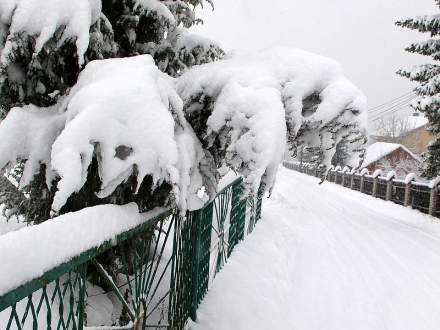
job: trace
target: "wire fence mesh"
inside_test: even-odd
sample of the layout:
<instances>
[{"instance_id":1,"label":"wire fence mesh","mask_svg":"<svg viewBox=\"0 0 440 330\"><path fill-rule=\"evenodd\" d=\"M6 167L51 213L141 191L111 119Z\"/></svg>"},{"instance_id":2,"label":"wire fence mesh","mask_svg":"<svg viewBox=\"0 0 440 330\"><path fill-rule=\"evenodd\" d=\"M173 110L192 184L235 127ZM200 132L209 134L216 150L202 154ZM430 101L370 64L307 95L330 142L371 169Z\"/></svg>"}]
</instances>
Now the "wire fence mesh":
<instances>
[{"instance_id":1,"label":"wire fence mesh","mask_svg":"<svg viewBox=\"0 0 440 330\"><path fill-rule=\"evenodd\" d=\"M246 199L242 198L242 180L237 179L218 193L215 199L209 202L200 210L189 212L183 218L177 210L169 211L149 220L130 231L119 234L115 239L82 253L70 261L63 264L0 297L0 330L49 329L68 329L81 330L96 326L102 326L106 329L185 329L188 319L196 320L197 309L215 276L223 267L237 245L251 232L261 216L262 195L264 190L261 186L257 196L252 196ZM93 303L110 294L121 306L119 314L110 324L93 324ZM97 286L102 289L99 293L93 293Z\"/></svg>"}]
</instances>

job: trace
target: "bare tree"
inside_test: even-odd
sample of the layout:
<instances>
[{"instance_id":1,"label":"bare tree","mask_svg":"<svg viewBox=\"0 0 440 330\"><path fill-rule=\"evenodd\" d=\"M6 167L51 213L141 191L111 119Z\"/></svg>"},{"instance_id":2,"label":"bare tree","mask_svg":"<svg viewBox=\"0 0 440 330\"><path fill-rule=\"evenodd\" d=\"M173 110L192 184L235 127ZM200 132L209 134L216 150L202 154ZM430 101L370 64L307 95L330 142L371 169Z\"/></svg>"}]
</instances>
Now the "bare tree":
<instances>
[{"instance_id":1,"label":"bare tree","mask_svg":"<svg viewBox=\"0 0 440 330\"><path fill-rule=\"evenodd\" d=\"M409 117L399 117L394 114L393 115L380 119L375 126L376 135L383 137L389 138L391 143L395 139L407 133L416 127L415 126L414 123L409 120Z\"/></svg>"}]
</instances>

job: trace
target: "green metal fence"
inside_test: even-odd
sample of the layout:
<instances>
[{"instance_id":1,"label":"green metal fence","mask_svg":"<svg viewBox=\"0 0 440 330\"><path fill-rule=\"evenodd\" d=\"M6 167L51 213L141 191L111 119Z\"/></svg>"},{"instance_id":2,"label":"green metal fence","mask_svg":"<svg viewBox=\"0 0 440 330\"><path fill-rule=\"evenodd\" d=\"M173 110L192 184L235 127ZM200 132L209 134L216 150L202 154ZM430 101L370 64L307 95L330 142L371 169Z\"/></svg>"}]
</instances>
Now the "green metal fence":
<instances>
[{"instance_id":1,"label":"green metal fence","mask_svg":"<svg viewBox=\"0 0 440 330\"><path fill-rule=\"evenodd\" d=\"M76 257L0 297L0 330L25 329L136 329L183 329L189 318L196 320L197 309L215 276L219 272L238 243L253 229L261 214L262 188L257 197L241 198L242 180L238 179L218 193L217 197L199 210L187 213L185 219L175 210L168 211L146 221L132 230L121 233L114 239L82 253ZM103 297L110 298L119 309L109 324L93 324L94 309Z\"/></svg>"}]
</instances>

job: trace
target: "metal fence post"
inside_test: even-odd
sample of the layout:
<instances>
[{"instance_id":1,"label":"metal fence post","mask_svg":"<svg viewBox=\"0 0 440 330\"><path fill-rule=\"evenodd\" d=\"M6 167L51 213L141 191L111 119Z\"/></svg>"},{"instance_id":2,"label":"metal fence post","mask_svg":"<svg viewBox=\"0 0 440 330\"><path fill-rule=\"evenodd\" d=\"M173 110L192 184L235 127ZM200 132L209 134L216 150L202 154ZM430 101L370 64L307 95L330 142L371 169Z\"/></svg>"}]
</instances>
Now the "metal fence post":
<instances>
[{"instance_id":1,"label":"metal fence post","mask_svg":"<svg viewBox=\"0 0 440 330\"><path fill-rule=\"evenodd\" d=\"M404 202L404 206L409 206L411 203L411 182L415 179L415 175L412 173L410 173L406 176L405 181L405 193Z\"/></svg>"},{"instance_id":2,"label":"metal fence post","mask_svg":"<svg viewBox=\"0 0 440 330\"><path fill-rule=\"evenodd\" d=\"M208 289L209 275L210 250L211 242L211 229L213 214L213 204L212 202L200 210L193 211L192 225L191 228L192 233L193 257L191 277L191 305L190 316L193 321L196 321L198 306ZM189 222L189 216L187 220Z\"/></svg>"},{"instance_id":3,"label":"metal fence post","mask_svg":"<svg viewBox=\"0 0 440 330\"><path fill-rule=\"evenodd\" d=\"M366 174L361 174L360 183L360 190L359 190L362 194L364 187L364 175Z\"/></svg>"},{"instance_id":4,"label":"metal fence post","mask_svg":"<svg viewBox=\"0 0 440 330\"><path fill-rule=\"evenodd\" d=\"M377 191L378 177L373 177L373 184L372 197L376 197L377 195Z\"/></svg>"},{"instance_id":5,"label":"metal fence post","mask_svg":"<svg viewBox=\"0 0 440 330\"><path fill-rule=\"evenodd\" d=\"M84 318L86 305L85 301L86 293L86 281L87 269L88 263L84 263L79 269L80 276L79 281L79 293L77 311L78 309L78 330L83 330L84 328Z\"/></svg>"},{"instance_id":6,"label":"metal fence post","mask_svg":"<svg viewBox=\"0 0 440 330\"><path fill-rule=\"evenodd\" d=\"M391 200L391 196L393 184L393 180L396 175L397 174L393 171L390 171L388 174L386 179L387 179L386 195L385 200L387 201Z\"/></svg>"},{"instance_id":7,"label":"metal fence post","mask_svg":"<svg viewBox=\"0 0 440 330\"><path fill-rule=\"evenodd\" d=\"M410 202L410 197L411 183L406 183L405 188L404 207L409 206Z\"/></svg>"},{"instance_id":8,"label":"metal fence post","mask_svg":"<svg viewBox=\"0 0 440 330\"><path fill-rule=\"evenodd\" d=\"M429 213L430 215L434 215L435 213L437 201L437 186L431 188L430 199L429 209Z\"/></svg>"},{"instance_id":9,"label":"metal fence post","mask_svg":"<svg viewBox=\"0 0 440 330\"><path fill-rule=\"evenodd\" d=\"M235 247L244 237L244 232L246 213L246 199L241 199L242 191L242 186L241 182L235 184L232 188L231 208L230 221L229 233L228 240L228 255L229 257Z\"/></svg>"},{"instance_id":10,"label":"metal fence post","mask_svg":"<svg viewBox=\"0 0 440 330\"><path fill-rule=\"evenodd\" d=\"M373 174L373 188L372 195L373 197L377 197L378 180L379 176L383 175L382 174L381 170L376 170Z\"/></svg>"},{"instance_id":11,"label":"metal fence post","mask_svg":"<svg viewBox=\"0 0 440 330\"><path fill-rule=\"evenodd\" d=\"M354 183L355 170L353 168L350 173L350 189L353 189Z\"/></svg>"},{"instance_id":12,"label":"metal fence post","mask_svg":"<svg viewBox=\"0 0 440 330\"><path fill-rule=\"evenodd\" d=\"M437 207L438 186L438 185L440 182L440 177L438 177L434 179L429 183L429 188L431 189L430 194L429 213L431 215L435 215Z\"/></svg>"}]
</instances>

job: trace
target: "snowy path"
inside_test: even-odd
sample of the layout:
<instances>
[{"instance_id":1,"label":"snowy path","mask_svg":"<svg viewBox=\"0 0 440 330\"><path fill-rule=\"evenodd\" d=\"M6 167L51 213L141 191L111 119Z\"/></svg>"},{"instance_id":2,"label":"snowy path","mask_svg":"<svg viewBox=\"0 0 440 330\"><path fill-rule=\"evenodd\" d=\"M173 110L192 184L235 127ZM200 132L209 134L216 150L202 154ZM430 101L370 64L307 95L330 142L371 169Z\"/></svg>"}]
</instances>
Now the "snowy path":
<instances>
[{"instance_id":1,"label":"snowy path","mask_svg":"<svg viewBox=\"0 0 440 330\"><path fill-rule=\"evenodd\" d=\"M262 220L248 239L237 247L229 262L218 276L199 309L198 324L194 325L193 329L238 330L282 330L286 329L305 330L419 330L440 328L440 223L435 220L416 211L370 197L330 183L319 186L317 179L282 168L278 175L278 183L271 199L265 201Z\"/></svg>"}]
</instances>

